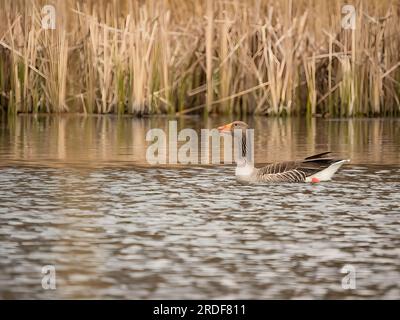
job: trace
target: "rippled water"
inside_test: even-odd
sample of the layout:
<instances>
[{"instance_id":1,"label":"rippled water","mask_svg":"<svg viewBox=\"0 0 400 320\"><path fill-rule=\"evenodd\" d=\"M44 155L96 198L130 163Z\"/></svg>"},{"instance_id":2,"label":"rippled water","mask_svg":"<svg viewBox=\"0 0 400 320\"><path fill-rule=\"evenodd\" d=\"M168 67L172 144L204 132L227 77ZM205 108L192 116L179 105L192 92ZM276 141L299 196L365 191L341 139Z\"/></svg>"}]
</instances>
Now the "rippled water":
<instances>
[{"instance_id":1,"label":"rippled water","mask_svg":"<svg viewBox=\"0 0 400 320\"><path fill-rule=\"evenodd\" d=\"M235 182L233 166L175 166L153 167L145 162L145 133L148 128L165 126L167 119L143 119L95 117L69 117L21 117L12 121L2 121L0 132L0 298L255 298L400 298L400 136L398 120L363 120L343 121L316 119L307 124L305 120L249 119L256 130L256 162L286 160L329 149L338 156L352 158L352 163L343 168L331 182L316 184L241 185ZM55 265L57 290L44 290L41 286L43 265ZM356 273L356 290L343 290L341 268L346 265L354 266ZM212 127L222 123L220 119L205 121L189 118L179 121L180 127Z\"/></svg>"}]
</instances>

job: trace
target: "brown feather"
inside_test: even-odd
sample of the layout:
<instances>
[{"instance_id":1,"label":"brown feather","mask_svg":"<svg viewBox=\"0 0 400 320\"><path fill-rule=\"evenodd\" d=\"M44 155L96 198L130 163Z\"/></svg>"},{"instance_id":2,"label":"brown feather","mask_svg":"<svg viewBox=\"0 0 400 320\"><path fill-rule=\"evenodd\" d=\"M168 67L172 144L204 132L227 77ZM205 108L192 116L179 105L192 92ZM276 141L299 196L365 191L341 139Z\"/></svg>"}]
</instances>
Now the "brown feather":
<instances>
[{"instance_id":1,"label":"brown feather","mask_svg":"<svg viewBox=\"0 0 400 320\"><path fill-rule=\"evenodd\" d=\"M332 158L324 158L324 156L331 152L325 152L323 153L317 154L298 161L289 161L274 163L263 167L258 169L257 175L258 179L265 181L274 182L304 182L307 176L310 176L328 167L337 160Z\"/></svg>"}]
</instances>

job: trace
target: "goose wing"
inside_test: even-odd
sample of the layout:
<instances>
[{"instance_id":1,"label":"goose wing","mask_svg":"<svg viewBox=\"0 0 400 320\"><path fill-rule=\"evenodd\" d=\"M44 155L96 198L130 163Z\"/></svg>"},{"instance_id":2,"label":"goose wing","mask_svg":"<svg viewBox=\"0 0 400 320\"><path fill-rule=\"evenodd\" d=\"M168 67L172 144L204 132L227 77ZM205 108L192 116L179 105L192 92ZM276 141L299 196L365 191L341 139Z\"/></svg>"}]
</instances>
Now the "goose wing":
<instances>
[{"instance_id":1,"label":"goose wing","mask_svg":"<svg viewBox=\"0 0 400 320\"><path fill-rule=\"evenodd\" d=\"M257 180L261 181L270 182L304 182L306 178L306 174L302 171L298 169L299 165L297 161L284 161L286 162L273 163L258 169L257 174Z\"/></svg>"},{"instance_id":2,"label":"goose wing","mask_svg":"<svg viewBox=\"0 0 400 320\"><path fill-rule=\"evenodd\" d=\"M317 154L298 161L289 161L274 163L263 167L258 169L257 174L257 179L261 181L272 182L304 182L308 176L310 176L330 166L330 165L337 160L329 157L325 157L331 152L326 152Z\"/></svg>"}]
</instances>

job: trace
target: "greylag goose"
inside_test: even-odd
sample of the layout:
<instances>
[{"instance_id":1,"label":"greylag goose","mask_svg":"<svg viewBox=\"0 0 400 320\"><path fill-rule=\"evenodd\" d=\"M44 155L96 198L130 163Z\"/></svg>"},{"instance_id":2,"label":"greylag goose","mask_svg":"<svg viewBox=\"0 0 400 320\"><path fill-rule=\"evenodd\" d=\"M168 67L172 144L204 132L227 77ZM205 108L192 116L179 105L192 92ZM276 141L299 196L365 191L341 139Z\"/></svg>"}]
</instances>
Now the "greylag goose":
<instances>
[{"instance_id":1,"label":"greylag goose","mask_svg":"<svg viewBox=\"0 0 400 320\"><path fill-rule=\"evenodd\" d=\"M235 142L241 151L241 156L236 160L237 164L235 175L239 181L248 182L312 182L329 181L331 178L342 165L351 160L336 159L329 157L330 152L325 152L313 155L301 160L280 162L271 164L260 168L255 168L249 158L248 150L251 146L246 140L246 133L248 126L245 122L239 121L235 121L226 125L218 127L220 133L231 134L234 138Z\"/></svg>"}]
</instances>

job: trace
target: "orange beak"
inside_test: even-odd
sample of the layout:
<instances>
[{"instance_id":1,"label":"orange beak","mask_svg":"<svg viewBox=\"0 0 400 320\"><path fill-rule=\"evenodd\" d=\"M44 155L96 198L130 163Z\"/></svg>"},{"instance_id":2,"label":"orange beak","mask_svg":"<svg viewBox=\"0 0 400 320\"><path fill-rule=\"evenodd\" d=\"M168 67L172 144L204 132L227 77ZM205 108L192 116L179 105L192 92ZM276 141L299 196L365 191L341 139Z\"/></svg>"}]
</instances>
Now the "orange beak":
<instances>
[{"instance_id":1,"label":"orange beak","mask_svg":"<svg viewBox=\"0 0 400 320\"><path fill-rule=\"evenodd\" d=\"M232 123L229 123L229 124L222 126L218 127L219 132L224 133L231 132Z\"/></svg>"}]
</instances>

